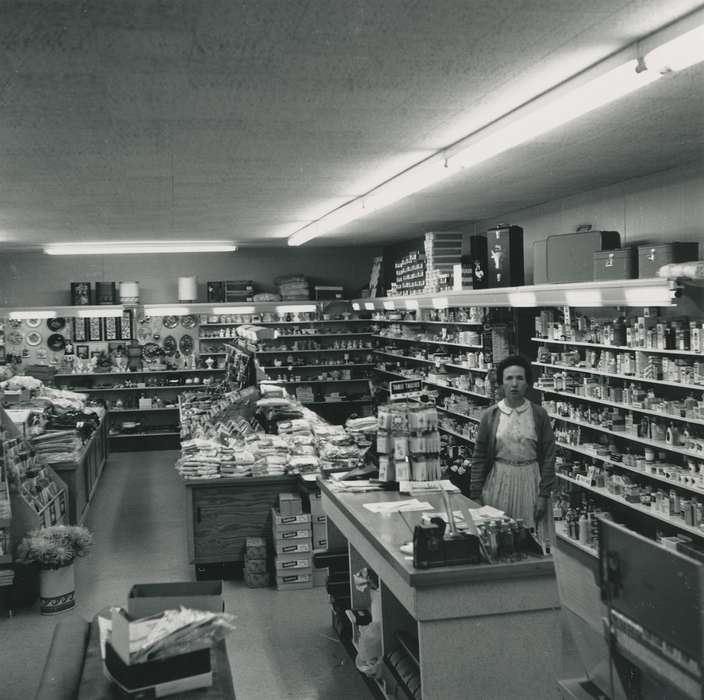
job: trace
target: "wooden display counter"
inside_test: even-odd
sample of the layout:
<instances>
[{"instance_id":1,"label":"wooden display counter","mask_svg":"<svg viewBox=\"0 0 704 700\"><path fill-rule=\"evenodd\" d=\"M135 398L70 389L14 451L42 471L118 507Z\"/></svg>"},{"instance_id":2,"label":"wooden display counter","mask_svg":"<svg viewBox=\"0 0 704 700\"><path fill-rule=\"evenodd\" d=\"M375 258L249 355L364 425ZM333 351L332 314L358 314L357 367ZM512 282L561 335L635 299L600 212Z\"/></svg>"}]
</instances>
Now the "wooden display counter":
<instances>
[{"instance_id":1,"label":"wooden display counter","mask_svg":"<svg viewBox=\"0 0 704 700\"><path fill-rule=\"evenodd\" d=\"M271 508L277 505L279 493L298 492L299 476L271 476L192 480L184 481L186 498L187 540L189 561L195 565L228 562L240 562L244 561L245 541L247 537L264 537L270 540L272 531Z\"/></svg>"},{"instance_id":2,"label":"wooden display counter","mask_svg":"<svg viewBox=\"0 0 704 700\"><path fill-rule=\"evenodd\" d=\"M101 419L99 426L84 446L82 453L77 461L55 463L51 464L52 469L58 474L68 487L69 505L69 524L83 523L87 515L89 505L95 491L99 479L107 459L108 451L108 442L107 438L108 422L107 415Z\"/></svg>"},{"instance_id":3,"label":"wooden display counter","mask_svg":"<svg viewBox=\"0 0 704 700\"><path fill-rule=\"evenodd\" d=\"M415 662L419 668L423 700L450 700L470 697L513 700L517 698L556 698L557 683L562 671L561 633L558 594L552 558L532 558L507 564L454 566L423 570L415 569L411 560L399 550L400 545L412 539L411 527L420 522L421 513L417 511L382 515L367 510L362 504L408 498L392 492L344 493L331 489L329 482L320 482L323 510L348 542L351 574L368 564L380 579L382 642L385 657L400 647L399 637L417 642ZM388 662L383 664L381 686L388 697L412 697L399 688ZM429 501L437 511L444 511L440 495L423 495L418 498ZM456 494L452 503L475 506L472 502ZM352 586L352 607L360 607L359 595Z\"/></svg>"}]
</instances>

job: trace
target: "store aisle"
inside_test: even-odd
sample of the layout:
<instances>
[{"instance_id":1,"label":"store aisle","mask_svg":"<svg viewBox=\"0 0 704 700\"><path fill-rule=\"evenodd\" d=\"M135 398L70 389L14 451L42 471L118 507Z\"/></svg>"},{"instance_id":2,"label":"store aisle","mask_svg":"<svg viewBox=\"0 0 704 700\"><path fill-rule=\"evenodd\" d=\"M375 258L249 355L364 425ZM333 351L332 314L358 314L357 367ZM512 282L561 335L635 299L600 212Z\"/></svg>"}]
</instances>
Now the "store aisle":
<instances>
[{"instance_id":1,"label":"store aisle","mask_svg":"<svg viewBox=\"0 0 704 700\"><path fill-rule=\"evenodd\" d=\"M89 619L105 605L124 604L131 584L193 579L193 567L187 563L183 489L173 466L177 452L142 452L112 454L102 477L86 524L95 534L95 545L90 556L77 562L77 610L54 619L40 616L37 607L18 611L14 618L0 620L0 697L4 700L25 700L34 696L55 623L73 613ZM237 700L315 700L334 697L338 700L363 700L372 696L331 628L325 588L279 593L273 589L249 589L240 581L227 581L223 586L226 610L237 615L237 630L227 639Z\"/></svg>"}]
</instances>

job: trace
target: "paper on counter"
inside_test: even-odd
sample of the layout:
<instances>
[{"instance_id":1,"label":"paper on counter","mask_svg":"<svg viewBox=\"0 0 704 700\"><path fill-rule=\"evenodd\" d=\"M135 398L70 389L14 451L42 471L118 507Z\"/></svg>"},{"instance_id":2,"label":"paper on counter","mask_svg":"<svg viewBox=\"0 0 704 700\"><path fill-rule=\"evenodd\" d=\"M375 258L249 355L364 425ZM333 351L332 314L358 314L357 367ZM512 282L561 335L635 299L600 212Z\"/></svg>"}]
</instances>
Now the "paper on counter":
<instances>
[{"instance_id":1,"label":"paper on counter","mask_svg":"<svg viewBox=\"0 0 704 700\"><path fill-rule=\"evenodd\" d=\"M405 493L409 493L438 492L444 490L451 493L459 493L460 489L449 480L424 481L399 481L399 491Z\"/></svg>"},{"instance_id":2,"label":"paper on counter","mask_svg":"<svg viewBox=\"0 0 704 700\"><path fill-rule=\"evenodd\" d=\"M499 510L490 506L486 505L476 509L468 509L474 521L480 521L498 519L502 519L507 517L504 511Z\"/></svg>"},{"instance_id":3,"label":"paper on counter","mask_svg":"<svg viewBox=\"0 0 704 700\"><path fill-rule=\"evenodd\" d=\"M362 505L367 509L375 513L389 513L401 511L405 511L428 510L434 508L430 503L420 501L414 498L403 501L396 500L394 501L369 503Z\"/></svg>"}]
</instances>

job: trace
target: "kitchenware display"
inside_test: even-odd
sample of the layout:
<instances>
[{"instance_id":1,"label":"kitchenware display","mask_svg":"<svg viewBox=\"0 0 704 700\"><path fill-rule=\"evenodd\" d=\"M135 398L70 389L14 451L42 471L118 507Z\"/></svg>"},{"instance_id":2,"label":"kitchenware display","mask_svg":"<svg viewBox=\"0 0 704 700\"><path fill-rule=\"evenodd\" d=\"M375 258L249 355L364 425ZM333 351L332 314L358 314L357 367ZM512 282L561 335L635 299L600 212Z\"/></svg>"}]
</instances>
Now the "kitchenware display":
<instances>
[{"instance_id":1,"label":"kitchenware display","mask_svg":"<svg viewBox=\"0 0 704 700\"><path fill-rule=\"evenodd\" d=\"M92 295L91 282L73 282L70 284L71 296L71 301L72 305L90 305L92 302Z\"/></svg>"},{"instance_id":2,"label":"kitchenware display","mask_svg":"<svg viewBox=\"0 0 704 700\"><path fill-rule=\"evenodd\" d=\"M42 338L41 334L36 331L31 331L25 336L25 340L26 344L33 347L41 344Z\"/></svg>"},{"instance_id":3,"label":"kitchenware display","mask_svg":"<svg viewBox=\"0 0 704 700\"><path fill-rule=\"evenodd\" d=\"M38 328L41 324L41 319L33 318L35 319L25 319L25 323L28 327L33 328Z\"/></svg>"},{"instance_id":4,"label":"kitchenware display","mask_svg":"<svg viewBox=\"0 0 704 700\"><path fill-rule=\"evenodd\" d=\"M181 338L179 342L179 348L182 353L186 355L191 355L193 351L194 346L194 342L192 337L188 334L184 334Z\"/></svg>"},{"instance_id":5,"label":"kitchenware display","mask_svg":"<svg viewBox=\"0 0 704 700\"><path fill-rule=\"evenodd\" d=\"M163 340L163 347L165 351L168 355L174 355L178 349L177 340L171 335L167 335Z\"/></svg>"},{"instance_id":6,"label":"kitchenware display","mask_svg":"<svg viewBox=\"0 0 704 700\"><path fill-rule=\"evenodd\" d=\"M152 336L151 327L146 325L140 325L137 334L139 340L143 342L148 341Z\"/></svg>"},{"instance_id":7,"label":"kitchenware display","mask_svg":"<svg viewBox=\"0 0 704 700\"><path fill-rule=\"evenodd\" d=\"M12 345L21 345L24 340L24 335L20 332L15 330L9 332L7 336L8 343Z\"/></svg>"},{"instance_id":8,"label":"kitchenware display","mask_svg":"<svg viewBox=\"0 0 704 700\"><path fill-rule=\"evenodd\" d=\"M156 343L152 342L147 342L142 349L142 355L145 360L150 361L157 359L164 353L163 349Z\"/></svg>"},{"instance_id":9,"label":"kitchenware display","mask_svg":"<svg viewBox=\"0 0 704 700\"><path fill-rule=\"evenodd\" d=\"M21 320L13 319L9 319L8 321L8 325L12 328L18 328L22 325L22 321Z\"/></svg>"},{"instance_id":10,"label":"kitchenware display","mask_svg":"<svg viewBox=\"0 0 704 700\"><path fill-rule=\"evenodd\" d=\"M66 342L64 336L55 332L54 334L50 335L47 341L48 347L53 351L60 351L64 350L66 346Z\"/></svg>"},{"instance_id":11,"label":"kitchenware display","mask_svg":"<svg viewBox=\"0 0 704 700\"><path fill-rule=\"evenodd\" d=\"M58 317L54 318L47 319L46 324L48 329L55 333L60 332L66 325L66 319L62 317Z\"/></svg>"},{"instance_id":12,"label":"kitchenware display","mask_svg":"<svg viewBox=\"0 0 704 700\"><path fill-rule=\"evenodd\" d=\"M43 360L47 359L48 355L48 353L46 349L42 348L36 351L36 355L37 359Z\"/></svg>"},{"instance_id":13,"label":"kitchenware display","mask_svg":"<svg viewBox=\"0 0 704 700\"><path fill-rule=\"evenodd\" d=\"M197 318L193 315L186 315L181 318L181 324L184 328L191 329L195 327L197 323Z\"/></svg>"},{"instance_id":14,"label":"kitchenware display","mask_svg":"<svg viewBox=\"0 0 704 700\"><path fill-rule=\"evenodd\" d=\"M178 318L175 316L169 315L171 316L166 316L162 317L162 323L165 328L170 329L176 328L178 325Z\"/></svg>"}]
</instances>

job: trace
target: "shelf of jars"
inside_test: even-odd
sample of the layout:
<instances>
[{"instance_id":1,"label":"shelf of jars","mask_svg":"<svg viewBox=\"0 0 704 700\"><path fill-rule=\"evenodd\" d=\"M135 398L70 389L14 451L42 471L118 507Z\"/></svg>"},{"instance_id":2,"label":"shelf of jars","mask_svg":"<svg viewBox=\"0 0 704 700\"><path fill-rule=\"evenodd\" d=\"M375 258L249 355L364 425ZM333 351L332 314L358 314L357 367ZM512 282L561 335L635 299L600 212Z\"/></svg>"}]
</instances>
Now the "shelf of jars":
<instances>
[{"instance_id":1,"label":"shelf of jars","mask_svg":"<svg viewBox=\"0 0 704 700\"><path fill-rule=\"evenodd\" d=\"M307 364L297 364L295 363L283 365L277 365L259 366L264 371L283 371L304 370L323 369L327 370L334 369L357 368L370 368L374 366L373 363L342 363L333 362L329 363Z\"/></svg>"},{"instance_id":2,"label":"shelf of jars","mask_svg":"<svg viewBox=\"0 0 704 700\"><path fill-rule=\"evenodd\" d=\"M388 334L378 334L371 336L375 339L396 341L435 346L444 346L458 348L481 350L483 346L477 343L471 343L448 341L439 339L421 338L415 338L407 336Z\"/></svg>"},{"instance_id":3,"label":"shelf of jars","mask_svg":"<svg viewBox=\"0 0 704 700\"><path fill-rule=\"evenodd\" d=\"M620 351L633 353L637 352L670 355L700 357L704 359L704 352L700 350L696 351L687 349L669 349L653 347L645 347L625 345L615 345L600 343L550 339L538 337L533 337L531 340L539 343L589 348L605 351Z\"/></svg>"}]
</instances>

